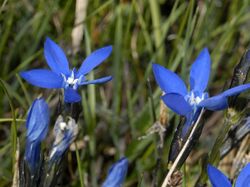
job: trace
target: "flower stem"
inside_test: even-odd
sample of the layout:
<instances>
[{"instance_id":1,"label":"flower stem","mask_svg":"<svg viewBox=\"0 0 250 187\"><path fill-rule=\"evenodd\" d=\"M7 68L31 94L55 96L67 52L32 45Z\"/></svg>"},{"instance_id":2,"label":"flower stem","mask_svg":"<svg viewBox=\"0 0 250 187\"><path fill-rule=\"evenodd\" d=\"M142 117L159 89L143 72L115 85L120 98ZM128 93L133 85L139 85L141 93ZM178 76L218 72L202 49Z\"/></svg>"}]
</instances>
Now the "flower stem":
<instances>
[{"instance_id":1,"label":"flower stem","mask_svg":"<svg viewBox=\"0 0 250 187\"><path fill-rule=\"evenodd\" d=\"M164 180L164 181L161 187L166 187L168 185L169 181L170 178L175 170L177 165L178 165L178 163L182 156L189 144L196 129L199 123L201 118L204 111L204 108L202 108L201 112L196 122L193 127L191 132L188 138L180 152L177 157L173 164Z\"/></svg>"},{"instance_id":2,"label":"flower stem","mask_svg":"<svg viewBox=\"0 0 250 187\"><path fill-rule=\"evenodd\" d=\"M11 127L11 144L13 148L12 151L12 155L13 161L12 159L13 168L13 172L14 170L15 162L15 158L17 147L17 129L16 116L14 106L12 102L11 97L9 93L10 93L6 86L4 81L1 78L0 80L0 88L1 86L3 90L7 96L9 104L11 109L12 119L13 119Z\"/></svg>"},{"instance_id":3,"label":"flower stem","mask_svg":"<svg viewBox=\"0 0 250 187\"><path fill-rule=\"evenodd\" d=\"M82 187L84 187L83 174L82 173L81 162L79 154L79 150L78 149L77 144L75 141L76 153L77 163L79 175L81 186Z\"/></svg>"}]
</instances>

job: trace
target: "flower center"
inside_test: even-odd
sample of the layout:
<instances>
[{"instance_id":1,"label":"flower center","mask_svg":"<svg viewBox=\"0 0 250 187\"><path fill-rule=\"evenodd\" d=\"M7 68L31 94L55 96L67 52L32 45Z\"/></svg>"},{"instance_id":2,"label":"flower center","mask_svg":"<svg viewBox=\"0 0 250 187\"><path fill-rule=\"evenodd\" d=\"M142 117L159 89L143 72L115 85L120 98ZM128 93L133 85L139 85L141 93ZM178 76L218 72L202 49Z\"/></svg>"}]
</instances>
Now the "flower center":
<instances>
[{"instance_id":1,"label":"flower center","mask_svg":"<svg viewBox=\"0 0 250 187\"><path fill-rule=\"evenodd\" d=\"M187 100L190 104L191 105L198 105L203 99L204 101L205 94L201 94L203 95L200 97L199 96L195 96L195 95L192 91L191 94L187 95L186 101Z\"/></svg>"},{"instance_id":2,"label":"flower center","mask_svg":"<svg viewBox=\"0 0 250 187\"><path fill-rule=\"evenodd\" d=\"M73 88L75 90L77 89L80 82L82 81L83 77L83 76L78 77L80 78L75 78L75 75L74 70L72 70L71 75L68 77L67 77L63 74L61 74L64 80L64 88L67 89L69 87Z\"/></svg>"},{"instance_id":3,"label":"flower center","mask_svg":"<svg viewBox=\"0 0 250 187\"><path fill-rule=\"evenodd\" d=\"M71 74L71 76L67 78L66 83L72 86L74 86L78 81L78 79L74 79L74 75L72 76Z\"/></svg>"}]
</instances>

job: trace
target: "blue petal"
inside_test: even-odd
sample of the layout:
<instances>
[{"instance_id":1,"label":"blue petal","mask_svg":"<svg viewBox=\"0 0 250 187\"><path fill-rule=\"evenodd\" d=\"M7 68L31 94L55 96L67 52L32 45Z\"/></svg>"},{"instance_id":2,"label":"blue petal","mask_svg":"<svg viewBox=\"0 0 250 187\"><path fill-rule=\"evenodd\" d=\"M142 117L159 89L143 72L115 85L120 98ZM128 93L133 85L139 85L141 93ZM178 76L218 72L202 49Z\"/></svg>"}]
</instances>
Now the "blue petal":
<instances>
[{"instance_id":1,"label":"blue petal","mask_svg":"<svg viewBox=\"0 0 250 187\"><path fill-rule=\"evenodd\" d=\"M31 172L30 174L33 175L36 173L36 169L38 169L40 162L41 164L40 157L41 159L40 155L41 143L39 142L32 142L26 141L25 155L24 158L25 160L28 164L29 168Z\"/></svg>"},{"instance_id":2,"label":"blue petal","mask_svg":"<svg viewBox=\"0 0 250 187\"><path fill-rule=\"evenodd\" d=\"M122 184L125 179L127 173L128 165L128 160L124 157L117 162L109 169L108 175L105 181L102 186L103 187L118 187L122 186Z\"/></svg>"},{"instance_id":3,"label":"blue petal","mask_svg":"<svg viewBox=\"0 0 250 187\"><path fill-rule=\"evenodd\" d=\"M66 131L62 133L62 132L58 135L58 137L54 137L60 139L60 142L56 142L56 139L53 145L52 150L54 152L53 155L50 157L50 160L49 160L52 163L58 160L62 157L63 154L67 150L72 142L72 140L73 140L74 136L73 132L71 131L71 129ZM60 136L63 136L63 137L60 137ZM58 138L59 136L60 138ZM55 143L56 142L56 143Z\"/></svg>"},{"instance_id":4,"label":"blue petal","mask_svg":"<svg viewBox=\"0 0 250 187\"><path fill-rule=\"evenodd\" d=\"M250 187L250 163L248 163L241 171L236 181L235 187Z\"/></svg>"},{"instance_id":5,"label":"blue petal","mask_svg":"<svg viewBox=\"0 0 250 187\"><path fill-rule=\"evenodd\" d=\"M112 80L112 76L106 76L108 77L104 77L99 79L89 81L85 81L79 84L80 85L96 84L106 83L107 82L111 80Z\"/></svg>"},{"instance_id":6,"label":"blue petal","mask_svg":"<svg viewBox=\"0 0 250 187\"><path fill-rule=\"evenodd\" d=\"M81 97L77 92L77 91L71 88L66 88L68 89L64 89L64 101L67 103L73 103L81 101Z\"/></svg>"},{"instance_id":7,"label":"blue petal","mask_svg":"<svg viewBox=\"0 0 250 187\"><path fill-rule=\"evenodd\" d=\"M54 42L48 37L47 37L45 42L44 45L44 55L47 62L52 71L60 75L62 73L65 75L70 75L70 73L68 61L62 49Z\"/></svg>"},{"instance_id":8,"label":"blue petal","mask_svg":"<svg viewBox=\"0 0 250 187\"><path fill-rule=\"evenodd\" d=\"M183 138L184 139L186 135L189 131L191 126L196 122L201 112L201 108L199 107L197 107L195 111L194 109L193 112L191 112L186 115L185 116L186 120L185 118L185 122L182 129L181 138Z\"/></svg>"},{"instance_id":9,"label":"blue petal","mask_svg":"<svg viewBox=\"0 0 250 187\"><path fill-rule=\"evenodd\" d=\"M232 186L230 182L226 176L219 170L211 165L208 164L207 168L207 172L211 183L213 187L230 187Z\"/></svg>"},{"instance_id":10,"label":"blue petal","mask_svg":"<svg viewBox=\"0 0 250 187\"><path fill-rule=\"evenodd\" d=\"M20 73L20 76L26 80L26 81L35 86L41 87L44 88L61 88L63 84L63 78L55 73L51 71L43 69L36 69L32 70L23 72Z\"/></svg>"},{"instance_id":11,"label":"blue petal","mask_svg":"<svg viewBox=\"0 0 250 187\"><path fill-rule=\"evenodd\" d=\"M168 93L170 94L165 94L165 95L161 97L165 104L176 113L180 115L185 116L192 112L192 108L189 104L184 98L183 96L175 93Z\"/></svg>"},{"instance_id":12,"label":"blue petal","mask_svg":"<svg viewBox=\"0 0 250 187\"><path fill-rule=\"evenodd\" d=\"M203 107L209 110L215 111L222 110L228 108L228 106L227 97L239 94L240 93L249 89L250 89L250 84L244 84L230 89L216 96L205 99L198 104L198 106Z\"/></svg>"},{"instance_id":13,"label":"blue petal","mask_svg":"<svg viewBox=\"0 0 250 187\"><path fill-rule=\"evenodd\" d=\"M49 163L50 167L53 163L60 161L62 157L65 152L69 147L76 137L76 136L78 133L78 126L73 118L69 117L67 121L64 121L63 117L60 115L59 115L54 126L53 132L54 138L54 140L52 148L49 155ZM66 127L65 128L61 128L61 124L64 123L65 123Z\"/></svg>"},{"instance_id":14,"label":"blue petal","mask_svg":"<svg viewBox=\"0 0 250 187\"><path fill-rule=\"evenodd\" d=\"M78 71L76 76L77 78L88 73L97 66L105 60L110 54L112 50L112 46L107 46L105 47L104 47L95 51L88 56L83 62L81 66Z\"/></svg>"},{"instance_id":15,"label":"blue petal","mask_svg":"<svg viewBox=\"0 0 250 187\"><path fill-rule=\"evenodd\" d=\"M27 135L26 136L30 143L31 142L41 142L45 137L47 135L50 118L49 113L49 108L45 100L41 98L35 100L29 110L26 123L27 133Z\"/></svg>"},{"instance_id":16,"label":"blue petal","mask_svg":"<svg viewBox=\"0 0 250 187\"><path fill-rule=\"evenodd\" d=\"M198 104L199 107L202 107L208 110L216 111L221 110L228 108L228 104L227 99L223 94L219 94L219 95L205 99Z\"/></svg>"},{"instance_id":17,"label":"blue petal","mask_svg":"<svg viewBox=\"0 0 250 187\"><path fill-rule=\"evenodd\" d=\"M227 97L231 96L236 95L249 89L250 89L250 84L245 84L243 85L237 86L227 90L222 93L225 97Z\"/></svg>"},{"instance_id":18,"label":"blue petal","mask_svg":"<svg viewBox=\"0 0 250 187\"><path fill-rule=\"evenodd\" d=\"M183 96L187 95L187 89L185 83L181 80L179 76L173 72L167 69L162 66L157 64L153 64L153 71L156 81L162 90L166 93L177 93Z\"/></svg>"},{"instance_id":19,"label":"blue petal","mask_svg":"<svg viewBox=\"0 0 250 187\"><path fill-rule=\"evenodd\" d=\"M193 64L192 63L190 74L190 88L191 90L199 92L200 94L203 93L207 86L209 79L210 71L210 67L211 61L209 53L207 48L204 48L200 53L199 55Z\"/></svg>"}]
</instances>

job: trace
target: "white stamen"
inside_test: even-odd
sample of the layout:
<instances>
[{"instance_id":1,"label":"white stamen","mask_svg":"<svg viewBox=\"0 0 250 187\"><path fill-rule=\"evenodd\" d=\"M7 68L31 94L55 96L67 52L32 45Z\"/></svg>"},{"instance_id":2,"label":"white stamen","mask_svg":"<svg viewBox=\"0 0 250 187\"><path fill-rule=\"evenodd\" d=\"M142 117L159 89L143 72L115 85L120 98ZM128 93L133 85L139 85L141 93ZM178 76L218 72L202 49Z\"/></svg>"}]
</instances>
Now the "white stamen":
<instances>
[{"instance_id":1,"label":"white stamen","mask_svg":"<svg viewBox=\"0 0 250 187\"><path fill-rule=\"evenodd\" d=\"M194 93L192 92L191 91L191 95L188 96L188 100L191 105L198 105L203 99L204 101L204 95L203 93L201 98L198 96L195 97Z\"/></svg>"},{"instance_id":2,"label":"white stamen","mask_svg":"<svg viewBox=\"0 0 250 187\"><path fill-rule=\"evenodd\" d=\"M78 78L78 82L76 83L81 84L81 82L85 81L84 80L84 76L82 75Z\"/></svg>"},{"instance_id":3,"label":"white stamen","mask_svg":"<svg viewBox=\"0 0 250 187\"><path fill-rule=\"evenodd\" d=\"M66 77L64 74L61 74L64 80L65 84L65 86L66 88L70 86L74 89L76 90L78 86L79 81L80 77L79 79L75 79L75 76L73 70L71 73L71 76L67 78Z\"/></svg>"},{"instance_id":4,"label":"white stamen","mask_svg":"<svg viewBox=\"0 0 250 187\"><path fill-rule=\"evenodd\" d=\"M63 130L67 129L67 124L64 122L60 122L59 126L62 131L65 131Z\"/></svg>"},{"instance_id":5,"label":"white stamen","mask_svg":"<svg viewBox=\"0 0 250 187\"><path fill-rule=\"evenodd\" d=\"M67 82L66 76L65 75L61 73L62 78L63 76L64 82Z\"/></svg>"},{"instance_id":6,"label":"white stamen","mask_svg":"<svg viewBox=\"0 0 250 187\"><path fill-rule=\"evenodd\" d=\"M70 85L73 85L75 80L73 79L75 78L70 77L67 79L67 83Z\"/></svg>"}]
</instances>

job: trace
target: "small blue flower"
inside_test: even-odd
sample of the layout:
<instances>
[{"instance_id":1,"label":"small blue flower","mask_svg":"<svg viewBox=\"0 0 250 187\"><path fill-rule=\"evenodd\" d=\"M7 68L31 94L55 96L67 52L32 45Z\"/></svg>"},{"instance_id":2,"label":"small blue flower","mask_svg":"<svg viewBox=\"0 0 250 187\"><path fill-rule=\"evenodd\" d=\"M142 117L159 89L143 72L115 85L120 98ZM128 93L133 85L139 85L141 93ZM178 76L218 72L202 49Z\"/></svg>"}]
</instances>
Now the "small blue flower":
<instances>
[{"instance_id":1,"label":"small blue flower","mask_svg":"<svg viewBox=\"0 0 250 187\"><path fill-rule=\"evenodd\" d=\"M65 151L69 148L70 144L74 141L78 133L78 127L74 119L70 117L69 118L68 123L64 122L63 117L60 115L57 119L57 120L54 127L54 136L55 138L53 144L52 149L50 153L49 159L51 163L60 160L60 159Z\"/></svg>"},{"instance_id":2,"label":"small blue flower","mask_svg":"<svg viewBox=\"0 0 250 187\"><path fill-rule=\"evenodd\" d=\"M81 99L80 95L77 92L78 87L83 85L104 83L111 80L113 76L109 76L94 80L88 81L85 76L93 69L104 61L110 54L112 50L112 46L108 46L97 50L90 54L84 61L78 71L76 69L70 70L68 61L63 51L57 44L47 37L44 46L44 55L47 62L51 70L43 69L36 69L28 71L22 72L20 73L21 77L31 84L39 87L46 88L63 88L65 92L64 97L65 102L70 103L79 102Z\"/></svg>"},{"instance_id":3,"label":"small blue flower","mask_svg":"<svg viewBox=\"0 0 250 187\"><path fill-rule=\"evenodd\" d=\"M112 165L112 166L109 170L108 175L104 183L103 183L102 187L121 187L122 184L126 177L128 168L128 162L127 158L124 157L119 160L119 161Z\"/></svg>"},{"instance_id":4,"label":"small blue flower","mask_svg":"<svg viewBox=\"0 0 250 187\"><path fill-rule=\"evenodd\" d=\"M46 136L48 131L49 119L49 109L47 104L44 99L40 98L35 100L29 110L27 119L26 124L27 131L26 140L25 159L28 164L30 169L32 173L34 173L37 166L38 166L40 159L40 147L41 141L45 139Z\"/></svg>"},{"instance_id":5,"label":"small blue flower","mask_svg":"<svg viewBox=\"0 0 250 187\"><path fill-rule=\"evenodd\" d=\"M231 183L225 175L219 170L211 165L208 165L207 168L207 172L211 183L213 187L232 187ZM250 163L248 163L241 171L237 179L236 180L235 187L250 187Z\"/></svg>"},{"instance_id":6,"label":"small blue flower","mask_svg":"<svg viewBox=\"0 0 250 187\"><path fill-rule=\"evenodd\" d=\"M214 111L226 109L228 106L227 98L230 96L236 95L250 88L250 84L246 84L235 87L227 90L217 96L209 97L207 92L205 92L209 80L211 61L210 57L207 47L201 51L201 52L191 67L190 76L190 91L188 91L185 84L178 75L162 66L157 64L153 64L153 71L156 81L164 93L162 99L166 105L176 113L180 115L184 116L188 119L195 119L201 110L203 108ZM191 124L191 122L188 123Z\"/></svg>"}]
</instances>

